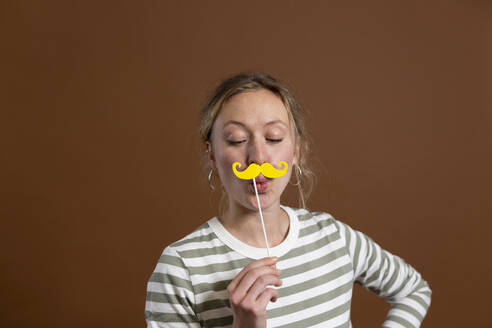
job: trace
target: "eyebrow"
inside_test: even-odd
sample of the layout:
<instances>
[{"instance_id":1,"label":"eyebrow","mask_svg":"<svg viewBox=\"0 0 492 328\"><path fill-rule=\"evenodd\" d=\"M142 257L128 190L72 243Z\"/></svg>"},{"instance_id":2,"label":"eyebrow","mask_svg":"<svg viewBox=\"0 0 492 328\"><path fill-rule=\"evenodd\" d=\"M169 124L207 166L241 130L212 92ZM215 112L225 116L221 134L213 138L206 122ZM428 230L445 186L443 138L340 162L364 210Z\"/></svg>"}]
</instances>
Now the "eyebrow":
<instances>
[{"instance_id":1,"label":"eyebrow","mask_svg":"<svg viewBox=\"0 0 492 328\"><path fill-rule=\"evenodd\" d=\"M232 120L230 120L226 122L223 127L225 129L226 126L230 124L234 124L242 126L244 128L246 128L246 126L242 123L238 121ZM287 126L283 121L276 119L278 120L275 120L268 122L265 124L266 126L275 124L279 123L287 127Z\"/></svg>"}]
</instances>

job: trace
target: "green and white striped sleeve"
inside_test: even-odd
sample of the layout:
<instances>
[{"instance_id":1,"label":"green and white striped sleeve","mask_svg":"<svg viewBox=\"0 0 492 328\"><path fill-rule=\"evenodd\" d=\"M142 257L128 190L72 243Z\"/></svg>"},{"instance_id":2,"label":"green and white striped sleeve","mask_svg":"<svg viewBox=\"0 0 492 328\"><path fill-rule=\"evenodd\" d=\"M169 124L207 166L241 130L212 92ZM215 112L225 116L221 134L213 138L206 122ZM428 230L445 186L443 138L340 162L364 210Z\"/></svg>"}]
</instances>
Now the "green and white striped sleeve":
<instances>
[{"instance_id":1,"label":"green and white striped sleeve","mask_svg":"<svg viewBox=\"0 0 492 328\"><path fill-rule=\"evenodd\" d=\"M431 302L431 291L427 283L416 270L399 257L384 250L369 237L339 221L335 220L343 238L344 238L351 257L356 281L366 288L385 298L392 305L382 326L386 328L416 328L420 326L426 314Z\"/></svg>"},{"instance_id":2,"label":"green and white striped sleeve","mask_svg":"<svg viewBox=\"0 0 492 328\"><path fill-rule=\"evenodd\" d=\"M166 247L163 252L147 285L147 293L145 311L145 316L148 328L166 327L181 328L199 327L201 326L194 310L195 298L188 271L178 253L172 247Z\"/></svg>"}]
</instances>

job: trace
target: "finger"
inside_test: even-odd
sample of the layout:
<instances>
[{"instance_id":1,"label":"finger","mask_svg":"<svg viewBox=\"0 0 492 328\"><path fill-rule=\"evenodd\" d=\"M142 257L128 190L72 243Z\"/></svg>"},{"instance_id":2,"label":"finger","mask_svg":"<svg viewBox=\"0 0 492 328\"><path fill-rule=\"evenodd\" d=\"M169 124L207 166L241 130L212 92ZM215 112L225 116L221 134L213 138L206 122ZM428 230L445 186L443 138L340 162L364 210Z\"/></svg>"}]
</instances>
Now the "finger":
<instances>
[{"instance_id":1,"label":"finger","mask_svg":"<svg viewBox=\"0 0 492 328\"><path fill-rule=\"evenodd\" d=\"M278 291L272 288L268 288L263 292L261 293L257 299L257 306L262 309L266 309L267 304L271 301L274 302L278 299Z\"/></svg>"},{"instance_id":2,"label":"finger","mask_svg":"<svg viewBox=\"0 0 492 328\"><path fill-rule=\"evenodd\" d=\"M275 265L278 259L277 257L268 257L250 263L244 268L243 269L234 280L236 280L238 284L240 280L250 271L257 268L264 266L268 266Z\"/></svg>"},{"instance_id":3,"label":"finger","mask_svg":"<svg viewBox=\"0 0 492 328\"><path fill-rule=\"evenodd\" d=\"M277 257L268 257L252 262L242 269L238 275L232 280L228 287L228 291L231 293L235 290L237 286L245 275L251 270L262 266L268 266L275 265L277 261Z\"/></svg>"},{"instance_id":4,"label":"finger","mask_svg":"<svg viewBox=\"0 0 492 328\"><path fill-rule=\"evenodd\" d=\"M270 276L278 278L280 272L271 268L270 266L265 266L257 268L251 270L244 276L236 287L236 289L232 291L231 296L232 296L231 301L237 304L238 302L242 301L244 297L248 294L250 289L255 283L259 279L261 282L266 277ZM254 298L250 299L254 301L256 298L257 294L256 294ZM263 290L261 290L256 293L260 293Z\"/></svg>"},{"instance_id":5,"label":"finger","mask_svg":"<svg viewBox=\"0 0 492 328\"><path fill-rule=\"evenodd\" d=\"M254 302L258 297L260 294L264 292L267 287L271 285L280 286L282 285L282 281L279 279L277 275L263 275L258 278L253 285L247 292L247 295L244 297L249 301Z\"/></svg>"}]
</instances>

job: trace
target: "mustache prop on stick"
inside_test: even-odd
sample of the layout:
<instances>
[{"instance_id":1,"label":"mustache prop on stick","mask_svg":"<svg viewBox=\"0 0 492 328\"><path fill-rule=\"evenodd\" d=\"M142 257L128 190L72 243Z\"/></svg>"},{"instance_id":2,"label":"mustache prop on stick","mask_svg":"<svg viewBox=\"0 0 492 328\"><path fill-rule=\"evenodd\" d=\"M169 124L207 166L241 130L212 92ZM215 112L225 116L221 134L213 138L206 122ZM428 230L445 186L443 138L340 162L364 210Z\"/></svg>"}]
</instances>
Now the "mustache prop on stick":
<instances>
[{"instance_id":1,"label":"mustache prop on stick","mask_svg":"<svg viewBox=\"0 0 492 328\"><path fill-rule=\"evenodd\" d=\"M266 177L271 178L277 178L283 176L287 172L288 166L285 161L280 161L278 164L279 168L282 163L284 167L282 170L278 170L273 167L270 163L265 163L261 164L261 166L255 163L250 164L244 171L237 171L237 168L241 166L239 162L233 163L232 168L234 173L237 177L241 179L246 180L252 179L253 181L256 197L260 216L267 252L267 256L270 257L270 253L268 241L259 199L255 178L261 173Z\"/></svg>"}]
</instances>

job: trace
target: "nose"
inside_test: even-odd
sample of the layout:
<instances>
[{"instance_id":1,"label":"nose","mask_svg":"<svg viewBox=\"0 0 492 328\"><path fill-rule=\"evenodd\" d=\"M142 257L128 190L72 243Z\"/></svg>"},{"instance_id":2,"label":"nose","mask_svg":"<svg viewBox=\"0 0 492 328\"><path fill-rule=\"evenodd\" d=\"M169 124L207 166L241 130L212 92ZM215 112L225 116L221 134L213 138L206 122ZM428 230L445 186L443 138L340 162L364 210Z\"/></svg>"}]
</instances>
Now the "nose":
<instances>
[{"instance_id":1,"label":"nose","mask_svg":"<svg viewBox=\"0 0 492 328\"><path fill-rule=\"evenodd\" d=\"M252 140L251 143L248 148L248 165L253 164L251 163L256 163L260 165L267 161L267 150L265 149L265 145L263 144L258 140Z\"/></svg>"}]
</instances>

